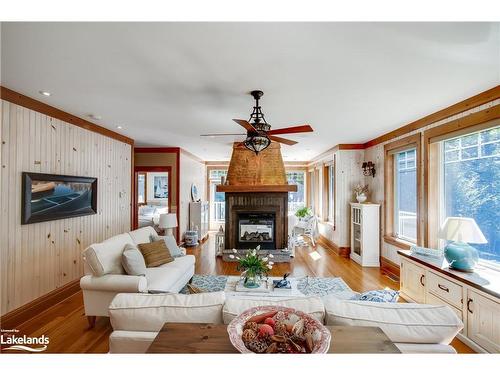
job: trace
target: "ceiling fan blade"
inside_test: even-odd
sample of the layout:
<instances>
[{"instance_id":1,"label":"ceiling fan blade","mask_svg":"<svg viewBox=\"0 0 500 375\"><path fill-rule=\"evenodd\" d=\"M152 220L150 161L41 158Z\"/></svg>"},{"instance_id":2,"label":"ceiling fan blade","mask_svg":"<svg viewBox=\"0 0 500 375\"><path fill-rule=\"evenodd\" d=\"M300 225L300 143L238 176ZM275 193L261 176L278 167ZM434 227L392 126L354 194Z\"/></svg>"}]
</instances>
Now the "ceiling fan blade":
<instances>
[{"instance_id":1,"label":"ceiling fan blade","mask_svg":"<svg viewBox=\"0 0 500 375\"><path fill-rule=\"evenodd\" d=\"M248 131L252 131L255 132L256 130L248 121L239 119L233 119L233 121L234 121L243 127Z\"/></svg>"},{"instance_id":2,"label":"ceiling fan blade","mask_svg":"<svg viewBox=\"0 0 500 375\"><path fill-rule=\"evenodd\" d=\"M276 129L268 131L269 136L270 135L283 134L295 133L312 132L314 131L310 125L299 125L301 126L297 126L282 128Z\"/></svg>"},{"instance_id":3,"label":"ceiling fan blade","mask_svg":"<svg viewBox=\"0 0 500 375\"><path fill-rule=\"evenodd\" d=\"M246 136L246 134L244 133L216 133L214 134L202 134L199 136L204 137L209 137L226 136Z\"/></svg>"},{"instance_id":4,"label":"ceiling fan blade","mask_svg":"<svg viewBox=\"0 0 500 375\"><path fill-rule=\"evenodd\" d=\"M270 135L269 138L270 140L289 145L294 145L298 143L298 142L284 138L280 137L278 137Z\"/></svg>"}]
</instances>

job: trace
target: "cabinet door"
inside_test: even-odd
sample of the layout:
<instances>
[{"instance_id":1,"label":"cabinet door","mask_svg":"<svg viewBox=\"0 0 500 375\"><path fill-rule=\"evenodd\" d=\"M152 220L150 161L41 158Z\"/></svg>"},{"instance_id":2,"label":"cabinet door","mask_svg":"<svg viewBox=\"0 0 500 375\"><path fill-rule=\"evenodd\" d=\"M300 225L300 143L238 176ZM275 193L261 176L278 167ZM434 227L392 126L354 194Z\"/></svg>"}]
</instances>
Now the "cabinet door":
<instances>
[{"instance_id":1,"label":"cabinet door","mask_svg":"<svg viewBox=\"0 0 500 375\"><path fill-rule=\"evenodd\" d=\"M468 290L467 312L468 330L468 334L469 338L488 351L492 353L500 353L500 304L473 291Z\"/></svg>"},{"instance_id":2,"label":"cabinet door","mask_svg":"<svg viewBox=\"0 0 500 375\"><path fill-rule=\"evenodd\" d=\"M402 269L401 288L404 294L405 294L414 301L420 303L424 303L425 297L425 273L424 269L413 264L409 262L404 261L400 264L402 264Z\"/></svg>"}]
</instances>

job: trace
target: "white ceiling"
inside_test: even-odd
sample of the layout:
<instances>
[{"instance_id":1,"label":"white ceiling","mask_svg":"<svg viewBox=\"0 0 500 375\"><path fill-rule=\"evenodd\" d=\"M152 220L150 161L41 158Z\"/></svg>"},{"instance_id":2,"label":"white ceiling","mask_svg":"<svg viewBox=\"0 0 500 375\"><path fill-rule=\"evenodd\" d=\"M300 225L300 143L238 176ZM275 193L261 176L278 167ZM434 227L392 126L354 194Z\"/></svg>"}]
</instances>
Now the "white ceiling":
<instances>
[{"instance_id":1,"label":"white ceiling","mask_svg":"<svg viewBox=\"0 0 500 375\"><path fill-rule=\"evenodd\" d=\"M169 23L3 23L1 31L1 81L2 85L84 118L93 113L103 117L99 124L127 135L143 146L179 146L206 160L227 160L230 156L232 138L201 138L200 134L218 132L240 132L239 126L231 118L248 119L254 100L247 93L253 89L262 89L265 93L261 103L266 119L274 128L309 123L316 131L311 134L289 135L299 144L282 148L285 160L308 160L339 143L361 143L499 84L500 80L500 23ZM40 96L39 89L51 92L51 97Z\"/></svg>"}]
</instances>

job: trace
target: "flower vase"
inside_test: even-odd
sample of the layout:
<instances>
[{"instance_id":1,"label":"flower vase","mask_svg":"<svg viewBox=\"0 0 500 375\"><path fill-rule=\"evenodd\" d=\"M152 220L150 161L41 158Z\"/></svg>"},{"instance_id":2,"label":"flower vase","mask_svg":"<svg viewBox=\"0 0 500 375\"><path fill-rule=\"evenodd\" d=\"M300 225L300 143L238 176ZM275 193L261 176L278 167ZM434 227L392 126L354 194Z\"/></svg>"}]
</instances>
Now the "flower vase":
<instances>
[{"instance_id":1,"label":"flower vase","mask_svg":"<svg viewBox=\"0 0 500 375\"><path fill-rule=\"evenodd\" d=\"M246 273L244 277L244 287L249 288L257 288L260 286L261 280L260 275L255 274L251 272L246 271Z\"/></svg>"},{"instance_id":2,"label":"flower vase","mask_svg":"<svg viewBox=\"0 0 500 375\"><path fill-rule=\"evenodd\" d=\"M358 203L362 203L366 201L367 197L365 193L361 193L356 196L356 198L358 202Z\"/></svg>"}]
</instances>

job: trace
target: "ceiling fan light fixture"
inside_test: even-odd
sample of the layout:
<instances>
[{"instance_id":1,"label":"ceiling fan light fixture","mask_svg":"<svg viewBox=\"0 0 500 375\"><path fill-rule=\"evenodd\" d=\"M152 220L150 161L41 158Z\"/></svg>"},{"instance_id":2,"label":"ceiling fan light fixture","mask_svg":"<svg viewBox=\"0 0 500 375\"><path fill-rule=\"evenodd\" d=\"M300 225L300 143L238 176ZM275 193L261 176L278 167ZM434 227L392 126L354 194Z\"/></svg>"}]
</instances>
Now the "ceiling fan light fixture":
<instances>
[{"instance_id":1,"label":"ceiling fan light fixture","mask_svg":"<svg viewBox=\"0 0 500 375\"><path fill-rule=\"evenodd\" d=\"M262 151L266 149L270 145L271 141L265 134L259 134L255 135L249 135L245 140L243 143L245 147L251 151L255 152L256 156L257 155Z\"/></svg>"}]
</instances>

